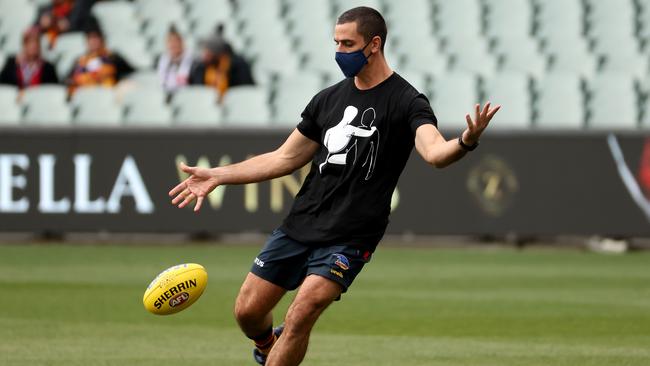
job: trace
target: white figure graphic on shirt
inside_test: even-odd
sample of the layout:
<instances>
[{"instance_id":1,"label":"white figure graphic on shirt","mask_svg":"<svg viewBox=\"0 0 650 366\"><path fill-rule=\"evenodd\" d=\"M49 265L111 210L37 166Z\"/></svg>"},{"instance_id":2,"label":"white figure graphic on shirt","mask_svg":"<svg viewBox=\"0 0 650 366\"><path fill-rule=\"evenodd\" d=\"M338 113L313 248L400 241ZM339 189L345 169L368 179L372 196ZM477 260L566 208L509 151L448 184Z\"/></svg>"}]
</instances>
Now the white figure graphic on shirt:
<instances>
[{"instance_id":1,"label":"white figure graphic on shirt","mask_svg":"<svg viewBox=\"0 0 650 366\"><path fill-rule=\"evenodd\" d=\"M358 114L358 109L353 106L348 106L344 111L343 119L335 126L327 130L324 139L324 144L328 150L328 154L326 160L318 166L321 173L327 164L342 165L346 165L348 156L354 149L354 154L352 164L356 163L358 151L358 138L366 138L377 137L372 139L367 157L362 166L368 165L368 171L365 178L367 181L372 176L378 152L379 132L375 126L373 126L376 116L374 108L369 108L364 111L361 118L360 127L356 127L351 124Z\"/></svg>"}]
</instances>

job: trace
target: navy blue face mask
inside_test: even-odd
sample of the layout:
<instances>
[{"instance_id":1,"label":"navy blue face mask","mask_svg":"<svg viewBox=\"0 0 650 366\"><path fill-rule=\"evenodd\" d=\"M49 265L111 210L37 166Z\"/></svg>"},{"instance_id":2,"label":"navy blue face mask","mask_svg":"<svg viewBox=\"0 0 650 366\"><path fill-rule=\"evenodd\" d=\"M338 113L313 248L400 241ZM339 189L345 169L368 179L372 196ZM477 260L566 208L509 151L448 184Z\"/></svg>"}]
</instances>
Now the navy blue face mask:
<instances>
[{"instance_id":1,"label":"navy blue face mask","mask_svg":"<svg viewBox=\"0 0 650 366\"><path fill-rule=\"evenodd\" d=\"M363 52L370 43L369 41L364 47L359 50L352 52L348 53L340 52L336 52L335 59L341 69L343 73L346 77L353 77L357 75L361 70L368 62L368 59Z\"/></svg>"}]
</instances>

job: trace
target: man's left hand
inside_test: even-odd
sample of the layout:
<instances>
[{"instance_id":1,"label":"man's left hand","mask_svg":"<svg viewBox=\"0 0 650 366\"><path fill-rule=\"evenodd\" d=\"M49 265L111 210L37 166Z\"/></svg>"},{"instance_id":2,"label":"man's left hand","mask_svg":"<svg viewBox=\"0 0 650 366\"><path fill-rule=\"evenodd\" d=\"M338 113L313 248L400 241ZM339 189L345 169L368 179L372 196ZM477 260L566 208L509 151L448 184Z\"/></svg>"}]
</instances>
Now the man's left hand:
<instances>
[{"instance_id":1,"label":"man's left hand","mask_svg":"<svg viewBox=\"0 0 650 366\"><path fill-rule=\"evenodd\" d=\"M481 135L495 114L500 110L501 106L499 105L491 109L491 103L487 102L481 111L480 103L475 105L475 120L471 118L470 113L466 114L467 128L463 133L462 138L464 144L471 146L478 142Z\"/></svg>"}]
</instances>

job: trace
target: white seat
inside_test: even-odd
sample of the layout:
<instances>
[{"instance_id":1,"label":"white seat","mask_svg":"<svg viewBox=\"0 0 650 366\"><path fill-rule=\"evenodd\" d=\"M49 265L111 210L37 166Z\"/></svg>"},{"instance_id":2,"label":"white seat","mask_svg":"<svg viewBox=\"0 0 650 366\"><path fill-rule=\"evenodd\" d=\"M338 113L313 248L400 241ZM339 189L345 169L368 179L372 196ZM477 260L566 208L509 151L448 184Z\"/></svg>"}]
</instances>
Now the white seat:
<instances>
[{"instance_id":1,"label":"white seat","mask_svg":"<svg viewBox=\"0 0 650 366\"><path fill-rule=\"evenodd\" d=\"M75 66L75 62L76 62L80 55L75 55L71 53L63 53L57 61L55 66L57 75L59 78L59 80L66 80L72 71Z\"/></svg>"},{"instance_id":2,"label":"white seat","mask_svg":"<svg viewBox=\"0 0 650 366\"><path fill-rule=\"evenodd\" d=\"M448 65L448 60L439 48L437 40L431 37L421 39L409 37L397 39L395 49L391 48L391 52L395 52L400 56L400 60L404 62L400 64L401 69L417 72L425 72L435 74L440 74L446 72Z\"/></svg>"},{"instance_id":3,"label":"white seat","mask_svg":"<svg viewBox=\"0 0 650 366\"><path fill-rule=\"evenodd\" d=\"M535 124L537 128L544 129L581 129L584 127L585 115L583 96L580 77L574 74L550 74L535 82L535 87L538 97L535 104Z\"/></svg>"},{"instance_id":4,"label":"white seat","mask_svg":"<svg viewBox=\"0 0 650 366\"><path fill-rule=\"evenodd\" d=\"M641 80L648 72L648 57L640 52L640 48L635 38L627 36L622 36L618 38L610 37L596 39L593 49L593 53L602 58L604 62L600 71L606 73L627 73L635 76Z\"/></svg>"},{"instance_id":5,"label":"white seat","mask_svg":"<svg viewBox=\"0 0 650 366\"><path fill-rule=\"evenodd\" d=\"M185 12L181 3L177 0L137 0L135 3L135 10L140 19L147 21L150 20L158 20L171 22L183 19Z\"/></svg>"},{"instance_id":6,"label":"white seat","mask_svg":"<svg viewBox=\"0 0 650 366\"><path fill-rule=\"evenodd\" d=\"M273 121L275 125L290 126L295 126L300 120L300 115L309 102L311 97L317 93L321 88L321 79L313 74L307 74L296 77L286 77L279 80L276 93L274 100L274 109L275 111Z\"/></svg>"},{"instance_id":7,"label":"white seat","mask_svg":"<svg viewBox=\"0 0 650 366\"><path fill-rule=\"evenodd\" d=\"M133 89L126 91L122 97L122 104L127 107L131 107L138 104L143 105L145 104L153 106L164 106L166 98L164 91L159 87L148 87L137 87Z\"/></svg>"},{"instance_id":8,"label":"white seat","mask_svg":"<svg viewBox=\"0 0 650 366\"><path fill-rule=\"evenodd\" d=\"M132 2L121 0L116 1L105 1L96 3L92 8L91 12L98 20L104 31L108 37L115 34L138 35L140 28L140 23L137 18L135 8Z\"/></svg>"},{"instance_id":9,"label":"white seat","mask_svg":"<svg viewBox=\"0 0 650 366\"><path fill-rule=\"evenodd\" d=\"M345 11L349 10L353 8L363 6L370 7L382 13L383 13L383 3L379 0L332 0L335 7L335 12L338 16Z\"/></svg>"},{"instance_id":10,"label":"white seat","mask_svg":"<svg viewBox=\"0 0 650 366\"><path fill-rule=\"evenodd\" d=\"M141 127L170 126L172 122L172 114L170 109L164 105L158 105L146 103L138 103L130 106L129 107L124 118L124 124L127 126Z\"/></svg>"},{"instance_id":11,"label":"white seat","mask_svg":"<svg viewBox=\"0 0 650 366\"><path fill-rule=\"evenodd\" d=\"M135 69L151 69L153 66L153 59L147 50L146 42L142 37L135 35L121 34L117 33L107 37L108 47L118 53Z\"/></svg>"},{"instance_id":12,"label":"white seat","mask_svg":"<svg viewBox=\"0 0 650 366\"><path fill-rule=\"evenodd\" d=\"M222 112L217 106L195 105L185 105L178 108L174 117L174 121L177 126L212 127L218 127L222 125Z\"/></svg>"},{"instance_id":13,"label":"white seat","mask_svg":"<svg viewBox=\"0 0 650 366\"><path fill-rule=\"evenodd\" d=\"M635 5L633 0L588 0L587 5L590 10L587 18L589 35L595 39L612 37L616 38L627 37L631 37L635 35L636 25Z\"/></svg>"},{"instance_id":14,"label":"white seat","mask_svg":"<svg viewBox=\"0 0 650 366\"><path fill-rule=\"evenodd\" d=\"M437 12L435 13L437 25L436 34L440 37L447 37L468 38L479 37L481 34L481 7L478 0L456 0L452 1L444 0L435 0Z\"/></svg>"},{"instance_id":15,"label":"white seat","mask_svg":"<svg viewBox=\"0 0 650 366\"><path fill-rule=\"evenodd\" d=\"M546 70L547 65L547 61L543 54L539 51L537 43L534 39L527 37L523 38L500 38L495 40L494 51L498 58L499 63L498 67L500 71L505 73L514 72L523 72L538 78L543 76Z\"/></svg>"},{"instance_id":16,"label":"white seat","mask_svg":"<svg viewBox=\"0 0 650 366\"><path fill-rule=\"evenodd\" d=\"M282 74L293 74L299 69L299 63L293 52L286 43L270 43L261 39L261 36L250 42L249 49L254 51L254 67L259 70Z\"/></svg>"},{"instance_id":17,"label":"white seat","mask_svg":"<svg viewBox=\"0 0 650 366\"><path fill-rule=\"evenodd\" d=\"M242 86L229 89L224 98L223 104L225 109L225 123L232 126L260 126L270 124L270 111L268 107L268 97L267 92L264 88L253 86Z\"/></svg>"},{"instance_id":18,"label":"white seat","mask_svg":"<svg viewBox=\"0 0 650 366\"><path fill-rule=\"evenodd\" d=\"M533 9L529 0L485 0L485 4L487 9L486 16L486 34L492 37L506 37L511 38L516 37L523 38L528 37L531 33L533 22Z\"/></svg>"},{"instance_id":19,"label":"white seat","mask_svg":"<svg viewBox=\"0 0 650 366\"><path fill-rule=\"evenodd\" d=\"M331 29L302 34L299 45L299 49L306 59L304 69L308 71L317 72L321 74L330 76L335 75L337 79L342 79L343 75L340 70L335 60L336 47L333 38L333 28Z\"/></svg>"},{"instance_id":20,"label":"white seat","mask_svg":"<svg viewBox=\"0 0 650 366\"><path fill-rule=\"evenodd\" d=\"M57 37L54 49L50 51L50 56L57 58L61 57L64 55L69 55L74 58L80 57L86 50L86 37L80 32L76 32L72 33L66 33L62 34Z\"/></svg>"},{"instance_id":21,"label":"white seat","mask_svg":"<svg viewBox=\"0 0 650 366\"><path fill-rule=\"evenodd\" d=\"M435 76L433 80L432 101L432 106L441 128L457 127L462 128L465 121L465 115L473 111L474 106L478 101L478 96L476 84L476 79L472 74L452 73Z\"/></svg>"},{"instance_id":22,"label":"white seat","mask_svg":"<svg viewBox=\"0 0 650 366\"><path fill-rule=\"evenodd\" d=\"M118 127L122 125L122 111L120 107L116 105L109 106L93 107L84 105L78 109L74 117L74 124L78 126L91 126L114 127Z\"/></svg>"},{"instance_id":23,"label":"white seat","mask_svg":"<svg viewBox=\"0 0 650 366\"><path fill-rule=\"evenodd\" d=\"M121 125L121 109L116 102L113 88L95 87L83 87L77 89L72 97L71 106L75 109L74 118L75 125L91 126L95 125L106 126L117 126Z\"/></svg>"},{"instance_id":24,"label":"white seat","mask_svg":"<svg viewBox=\"0 0 650 366\"><path fill-rule=\"evenodd\" d=\"M42 86L31 87L24 90L21 100L21 104L28 107L33 104L50 105L66 105L67 91L65 87L58 85L40 85Z\"/></svg>"},{"instance_id":25,"label":"white seat","mask_svg":"<svg viewBox=\"0 0 650 366\"><path fill-rule=\"evenodd\" d=\"M486 42L481 38L476 37L474 38L451 38L447 39L445 48L446 52L450 54L450 70L458 72L468 72L478 74L484 76L491 76L496 70L496 61L490 53Z\"/></svg>"},{"instance_id":26,"label":"white seat","mask_svg":"<svg viewBox=\"0 0 650 366\"><path fill-rule=\"evenodd\" d=\"M582 36L583 30L584 8L581 0L534 0L535 5L538 10L537 17L537 21L538 27L537 32L537 36L541 38L565 37L572 38L577 38Z\"/></svg>"},{"instance_id":27,"label":"white seat","mask_svg":"<svg viewBox=\"0 0 650 366\"><path fill-rule=\"evenodd\" d=\"M171 101L172 107L177 107L191 103L215 105L217 101L218 97L215 89L207 86L190 85L182 88L175 92Z\"/></svg>"},{"instance_id":28,"label":"white seat","mask_svg":"<svg viewBox=\"0 0 650 366\"><path fill-rule=\"evenodd\" d=\"M595 74L597 67L597 61L594 56L590 51L586 43L583 39L578 39L566 38L562 39L558 38L551 38L544 40L544 53L548 55L549 59L549 63L548 72L565 74L566 73L574 73L589 78Z\"/></svg>"},{"instance_id":29,"label":"white seat","mask_svg":"<svg viewBox=\"0 0 650 366\"><path fill-rule=\"evenodd\" d=\"M616 130L625 129L636 129L638 125L637 97L633 77L623 74L599 74L592 79L587 85L591 95L589 102L589 114L588 127L591 129L612 129Z\"/></svg>"},{"instance_id":30,"label":"white seat","mask_svg":"<svg viewBox=\"0 0 650 366\"><path fill-rule=\"evenodd\" d=\"M486 100L491 101L493 105L501 104L503 107L495 121L495 123L491 124L491 128L498 129L527 129L531 127L532 123L532 104L528 77L520 74L498 74L493 77L485 80L485 96Z\"/></svg>"},{"instance_id":31,"label":"white seat","mask_svg":"<svg viewBox=\"0 0 650 366\"><path fill-rule=\"evenodd\" d=\"M6 55L4 53L0 52L0 70L2 70L2 68L3 68L6 61Z\"/></svg>"},{"instance_id":32,"label":"white seat","mask_svg":"<svg viewBox=\"0 0 650 366\"><path fill-rule=\"evenodd\" d=\"M192 27L193 34L198 37L203 37L213 32L214 32L216 25L220 23L232 23L232 19L234 18L232 4L231 0L191 0L193 1L186 2L188 10L186 15L188 18ZM232 36L227 38L232 41Z\"/></svg>"},{"instance_id":33,"label":"white seat","mask_svg":"<svg viewBox=\"0 0 650 366\"><path fill-rule=\"evenodd\" d=\"M70 109L65 104L59 105L52 105L48 103L32 103L26 109L23 118L23 123L27 125L49 127L70 126L72 118Z\"/></svg>"},{"instance_id":34,"label":"white seat","mask_svg":"<svg viewBox=\"0 0 650 366\"><path fill-rule=\"evenodd\" d=\"M316 29L323 25L328 25L333 28L332 16L333 12L331 1L327 0L312 0L308 1L300 0L287 0L286 2L288 6L287 13L287 18L294 22L299 22L303 24L313 24L315 30ZM306 27L300 30L306 30Z\"/></svg>"},{"instance_id":35,"label":"white seat","mask_svg":"<svg viewBox=\"0 0 650 366\"><path fill-rule=\"evenodd\" d=\"M25 109L25 113L23 117L23 122L31 125L54 126L69 125L71 121L71 113L66 103L67 91L64 86L54 85L43 85L41 86L26 88L21 99L21 103Z\"/></svg>"},{"instance_id":36,"label":"white seat","mask_svg":"<svg viewBox=\"0 0 650 366\"><path fill-rule=\"evenodd\" d=\"M20 108L17 103L18 91L16 87L12 86L4 85L0 85L0 111L3 111L0 114L0 125L4 126L13 125L19 125L21 118L21 112Z\"/></svg>"},{"instance_id":37,"label":"white seat","mask_svg":"<svg viewBox=\"0 0 650 366\"><path fill-rule=\"evenodd\" d=\"M279 77L276 83L276 89L280 92L284 89L302 89L306 93L317 92L322 88L323 84L322 77L314 73L306 72L299 72L291 75L283 75Z\"/></svg>"},{"instance_id":38,"label":"white seat","mask_svg":"<svg viewBox=\"0 0 650 366\"><path fill-rule=\"evenodd\" d=\"M129 75L127 79L135 83L136 87L150 89L154 89L161 86L161 81L159 75L155 71L149 70L140 70L133 73Z\"/></svg>"},{"instance_id":39,"label":"white seat","mask_svg":"<svg viewBox=\"0 0 650 366\"><path fill-rule=\"evenodd\" d=\"M399 72L399 74L415 88L421 93L428 96L430 93L430 78L429 74L422 72L416 72L408 70L410 71Z\"/></svg>"},{"instance_id":40,"label":"white seat","mask_svg":"<svg viewBox=\"0 0 650 366\"><path fill-rule=\"evenodd\" d=\"M175 92L171 101L171 105L175 110L175 121L177 125L189 126L193 125L198 126L220 126L222 119L222 113L221 109L217 104L217 94L214 88L202 86L187 86Z\"/></svg>"},{"instance_id":41,"label":"white seat","mask_svg":"<svg viewBox=\"0 0 650 366\"><path fill-rule=\"evenodd\" d=\"M23 32L32 25L35 20L37 13L37 8L32 3L23 1L12 1L10 2L4 2L0 4L0 47L6 54L15 54L21 49L22 37Z\"/></svg>"}]
</instances>

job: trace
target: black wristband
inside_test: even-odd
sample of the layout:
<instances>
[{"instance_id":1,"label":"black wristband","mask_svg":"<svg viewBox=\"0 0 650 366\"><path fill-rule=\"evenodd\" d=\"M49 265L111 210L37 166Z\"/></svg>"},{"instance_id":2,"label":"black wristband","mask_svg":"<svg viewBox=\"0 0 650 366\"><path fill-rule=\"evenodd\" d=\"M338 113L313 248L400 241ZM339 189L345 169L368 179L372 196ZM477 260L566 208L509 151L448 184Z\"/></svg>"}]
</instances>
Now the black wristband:
<instances>
[{"instance_id":1,"label":"black wristband","mask_svg":"<svg viewBox=\"0 0 650 366\"><path fill-rule=\"evenodd\" d=\"M470 146L471 145L466 145L462 140L462 135L458 137L458 142L461 147L462 148L467 151L472 151L476 149L478 147L479 143L480 142L477 142Z\"/></svg>"}]
</instances>

